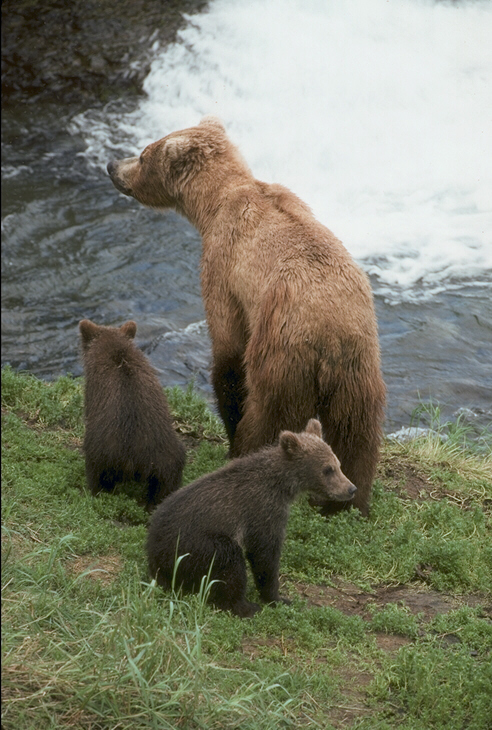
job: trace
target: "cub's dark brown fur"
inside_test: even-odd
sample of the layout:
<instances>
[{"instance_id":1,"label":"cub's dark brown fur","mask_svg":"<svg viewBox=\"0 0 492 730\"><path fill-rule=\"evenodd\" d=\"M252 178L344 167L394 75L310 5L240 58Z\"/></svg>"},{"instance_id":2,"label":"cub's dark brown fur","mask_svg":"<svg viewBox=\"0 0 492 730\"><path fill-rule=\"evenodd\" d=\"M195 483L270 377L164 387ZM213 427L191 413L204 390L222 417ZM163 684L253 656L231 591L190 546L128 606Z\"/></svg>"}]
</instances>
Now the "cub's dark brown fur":
<instances>
[{"instance_id":1,"label":"cub's dark brown fur","mask_svg":"<svg viewBox=\"0 0 492 730\"><path fill-rule=\"evenodd\" d=\"M209 572L213 581L209 598L218 608L231 611L241 617L252 616L260 607L246 599L246 566L244 552L249 561L261 599L266 603L282 601L279 595L279 563L291 503L301 491L309 491L315 498L345 501L352 499L357 490L340 470L340 463L329 446L322 440L320 422L311 418L304 432L297 434L287 431L281 432L279 444L233 460L224 467L199 479L169 496L155 510L150 523L147 545L150 572L164 588L171 588L177 555L183 556L176 570L176 587L181 586L187 591L198 591L203 576Z\"/></svg>"},{"instance_id":2,"label":"cub's dark brown fur","mask_svg":"<svg viewBox=\"0 0 492 730\"><path fill-rule=\"evenodd\" d=\"M78 323L81 335L85 382L85 432L84 445L87 483L94 494L102 490L111 491L117 482L131 478L147 484L146 507L151 508L180 486L186 451L174 431L165 395L154 371L144 354L132 342L136 332L136 322L128 321L119 328L100 326L88 320Z\"/></svg>"}]
</instances>

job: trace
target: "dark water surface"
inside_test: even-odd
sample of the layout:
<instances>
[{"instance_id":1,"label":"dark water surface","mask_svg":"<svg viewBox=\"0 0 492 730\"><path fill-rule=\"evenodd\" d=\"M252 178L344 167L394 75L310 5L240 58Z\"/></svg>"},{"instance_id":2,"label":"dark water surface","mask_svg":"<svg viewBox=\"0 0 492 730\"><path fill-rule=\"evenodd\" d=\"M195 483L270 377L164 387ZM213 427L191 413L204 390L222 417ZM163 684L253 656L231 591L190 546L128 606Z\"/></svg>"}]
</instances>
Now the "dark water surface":
<instances>
[{"instance_id":1,"label":"dark water surface","mask_svg":"<svg viewBox=\"0 0 492 730\"><path fill-rule=\"evenodd\" d=\"M78 321L86 317L103 324L119 324L132 317L138 324L137 340L160 372L163 385L185 385L195 374L197 387L212 399L208 376L210 353L199 284L200 236L185 220L173 213L162 214L142 208L137 202L118 195L105 173L89 167L83 155L83 139L66 132L71 113L52 105L11 105L4 113L2 132L3 185L2 190L2 362L49 379L67 372L81 374L78 352ZM492 421L492 306L489 287L469 282L418 303L387 304L382 296L376 296L385 379L388 387L387 432L407 424L420 398L439 402L446 419L461 408L471 409L470 419L483 425Z\"/></svg>"}]
</instances>

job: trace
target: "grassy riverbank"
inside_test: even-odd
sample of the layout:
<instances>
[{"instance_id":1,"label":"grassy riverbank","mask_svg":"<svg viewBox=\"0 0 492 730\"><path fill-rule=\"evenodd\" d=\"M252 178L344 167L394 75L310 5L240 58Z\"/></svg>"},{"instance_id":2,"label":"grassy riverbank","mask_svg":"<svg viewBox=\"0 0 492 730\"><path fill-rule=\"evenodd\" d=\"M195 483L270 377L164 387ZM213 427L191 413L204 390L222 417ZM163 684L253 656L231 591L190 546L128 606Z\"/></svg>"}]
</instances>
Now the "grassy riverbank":
<instances>
[{"instance_id":1,"label":"grassy riverbank","mask_svg":"<svg viewBox=\"0 0 492 730\"><path fill-rule=\"evenodd\" d=\"M463 447L464 431L458 426L450 427L446 442L432 436L407 444L385 442L369 520L361 520L355 511L325 521L302 501L292 509L281 567L283 590L293 605L266 609L249 621L212 610L202 598L167 595L148 580L144 547L147 515L132 496L131 485L93 499L86 491L81 447L83 434L81 381L63 377L51 384L5 369L2 374L3 729L60 728L170 728L239 728L243 730L289 728L403 728L407 730L487 730L492 714L492 462L489 442L482 441L477 452ZM195 394L174 389L168 393L177 426L188 450L185 483L225 463L227 449L221 424Z\"/></svg>"}]
</instances>

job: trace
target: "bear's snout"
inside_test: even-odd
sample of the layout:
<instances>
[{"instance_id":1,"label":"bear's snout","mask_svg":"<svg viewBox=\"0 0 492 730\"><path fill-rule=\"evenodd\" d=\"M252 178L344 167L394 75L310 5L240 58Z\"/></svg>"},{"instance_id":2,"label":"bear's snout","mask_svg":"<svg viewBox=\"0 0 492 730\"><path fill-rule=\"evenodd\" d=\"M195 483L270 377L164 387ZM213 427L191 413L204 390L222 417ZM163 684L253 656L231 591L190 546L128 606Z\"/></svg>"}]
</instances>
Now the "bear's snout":
<instances>
[{"instance_id":1,"label":"bear's snout","mask_svg":"<svg viewBox=\"0 0 492 730\"><path fill-rule=\"evenodd\" d=\"M338 501L352 500L357 492L357 489L354 484L346 480L346 483L343 488L338 494L336 498Z\"/></svg>"},{"instance_id":2,"label":"bear's snout","mask_svg":"<svg viewBox=\"0 0 492 730\"><path fill-rule=\"evenodd\" d=\"M118 191L128 196L132 196L132 190L125 181L124 183L119 171L120 162L114 160L110 160L107 165L107 170L110 177L114 185Z\"/></svg>"}]
</instances>

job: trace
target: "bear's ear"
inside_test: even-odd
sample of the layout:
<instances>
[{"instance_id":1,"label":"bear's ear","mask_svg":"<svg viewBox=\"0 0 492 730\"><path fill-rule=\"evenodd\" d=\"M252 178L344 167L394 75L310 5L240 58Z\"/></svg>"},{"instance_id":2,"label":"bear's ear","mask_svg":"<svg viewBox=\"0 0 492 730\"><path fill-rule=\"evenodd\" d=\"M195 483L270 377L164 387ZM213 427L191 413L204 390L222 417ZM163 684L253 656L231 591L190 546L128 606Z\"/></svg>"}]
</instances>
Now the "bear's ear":
<instances>
[{"instance_id":1,"label":"bear's ear","mask_svg":"<svg viewBox=\"0 0 492 730\"><path fill-rule=\"evenodd\" d=\"M186 146L182 137L172 137L166 142L165 149L166 154L172 162L176 160L181 156Z\"/></svg>"},{"instance_id":2,"label":"bear's ear","mask_svg":"<svg viewBox=\"0 0 492 730\"><path fill-rule=\"evenodd\" d=\"M87 345L98 335L100 327L89 320L86 319L79 322L79 330L82 338L82 342L85 347Z\"/></svg>"},{"instance_id":3,"label":"bear's ear","mask_svg":"<svg viewBox=\"0 0 492 730\"><path fill-rule=\"evenodd\" d=\"M130 339L134 338L137 330L137 326L134 321L130 320L123 324L120 328L121 333Z\"/></svg>"},{"instance_id":4,"label":"bear's ear","mask_svg":"<svg viewBox=\"0 0 492 730\"><path fill-rule=\"evenodd\" d=\"M211 114L203 117L198 125L206 125L213 126L220 129L221 131L225 132L225 128L223 124L219 118Z\"/></svg>"},{"instance_id":5,"label":"bear's ear","mask_svg":"<svg viewBox=\"0 0 492 730\"><path fill-rule=\"evenodd\" d=\"M294 458L298 456L302 453L302 444L297 434L289 431L284 431L280 433L279 441L280 445L288 458Z\"/></svg>"},{"instance_id":6,"label":"bear's ear","mask_svg":"<svg viewBox=\"0 0 492 730\"><path fill-rule=\"evenodd\" d=\"M214 144L188 136L184 134L174 137L167 140L165 148L165 154L170 163L170 167L175 183L179 186L187 184L202 169L208 158L213 152L215 148Z\"/></svg>"},{"instance_id":7,"label":"bear's ear","mask_svg":"<svg viewBox=\"0 0 492 730\"><path fill-rule=\"evenodd\" d=\"M321 424L318 420L313 418L309 420L307 425L305 431L310 434L322 438L322 429Z\"/></svg>"}]
</instances>

